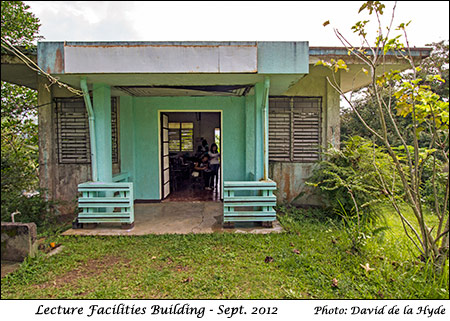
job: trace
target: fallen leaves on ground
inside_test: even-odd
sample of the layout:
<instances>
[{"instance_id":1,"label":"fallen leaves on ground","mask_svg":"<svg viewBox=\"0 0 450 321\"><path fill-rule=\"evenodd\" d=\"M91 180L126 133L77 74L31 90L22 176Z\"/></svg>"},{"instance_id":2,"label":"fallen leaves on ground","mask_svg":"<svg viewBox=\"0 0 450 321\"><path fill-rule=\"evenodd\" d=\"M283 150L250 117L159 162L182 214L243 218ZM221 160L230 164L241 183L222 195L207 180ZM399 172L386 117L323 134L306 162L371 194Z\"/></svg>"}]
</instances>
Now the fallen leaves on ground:
<instances>
[{"instance_id":1,"label":"fallen leaves on ground","mask_svg":"<svg viewBox=\"0 0 450 321\"><path fill-rule=\"evenodd\" d=\"M370 268L369 263L367 263L364 265L360 264L361 267L367 272L373 271L374 269L375 268Z\"/></svg>"},{"instance_id":2,"label":"fallen leaves on ground","mask_svg":"<svg viewBox=\"0 0 450 321\"><path fill-rule=\"evenodd\" d=\"M335 278L333 278L332 283L332 287L333 287L337 288L338 286L338 280Z\"/></svg>"}]
</instances>

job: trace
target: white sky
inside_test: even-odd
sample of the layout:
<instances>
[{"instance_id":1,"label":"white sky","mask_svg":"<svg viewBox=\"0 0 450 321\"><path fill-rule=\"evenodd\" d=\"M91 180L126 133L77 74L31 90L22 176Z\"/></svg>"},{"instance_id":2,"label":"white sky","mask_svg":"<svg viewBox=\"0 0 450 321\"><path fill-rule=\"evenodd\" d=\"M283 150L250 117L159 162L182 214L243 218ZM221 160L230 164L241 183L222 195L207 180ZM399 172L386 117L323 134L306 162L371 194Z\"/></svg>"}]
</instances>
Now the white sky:
<instances>
[{"instance_id":1,"label":"white sky","mask_svg":"<svg viewBox=\"0 0 450 321\"><path fill-rule=\"evenodd\" d=\"M345 35L353 41L353 45L359 45L359 40L353 36L350 28L355 22L366 19L375 22L375 17L357 13L363 1L340 1L256 2L152 2L130 1L24 1L31 7L31 11L41 20L40 34L48 41L187 41L309 41L310 46L342 46L332 31L335 26ZM419 47L429 43L449 39L449 1L399 1L395 14L394 26L413 20L407 29L410 45ZM385 2L387 9L384 16L386 20L390 19L394 2ZM326 27L321 24L328 20L332 23Z\"/></svg>"}]
</instances>

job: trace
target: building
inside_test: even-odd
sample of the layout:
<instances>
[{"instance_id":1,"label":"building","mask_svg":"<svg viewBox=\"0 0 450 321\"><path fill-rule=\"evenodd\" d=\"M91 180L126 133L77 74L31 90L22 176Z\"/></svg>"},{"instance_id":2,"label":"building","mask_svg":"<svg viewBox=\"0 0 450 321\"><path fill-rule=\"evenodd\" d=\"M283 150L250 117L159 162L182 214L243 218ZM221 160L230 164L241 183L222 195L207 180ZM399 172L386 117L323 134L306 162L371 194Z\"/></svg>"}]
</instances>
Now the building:
<instances>
[{"instance_id":1,"label":"building","mask_svg":"<svg viewBox=\"0 0 450 321\"><path fill-rule=\"evenodd\" d=\"M241 182L251 182L250 195L270 197L274 186L277 200L306 205L321 202L309 194L305 182L320 156L319 151L329 145L339 147L339 127L340 97L326 79L334 76L328 68L314 65L318 60L345 59L350 71L340 71L334 75L346 92L368 85L370 77L360 72L362 65L349 57L345 48L318 47L310 48L307 42L38 42L37 54L29 55L42 70L78 90L74 93L56 84L50 86L46 76L29 68L16 57L2 56L2 80L38 89L39 119L40 179L50 198L63 201L58 210L63 214L73 213L77 205L77 194L84 191L79 185L90 181L106 183L117 187L125 181L131 183L132 197L131 203L170 200L171 195L192 180L190 172L180 180L172 164L177 155L192 156L204 139L211 145L217 138L221 156L217 199L233 186L239 191L247 186ZM406 68L393 54L386 63L395 70ZM411 53L419 59L428 56L431 49L417 48ZM103 190L102 197L110 198L121 193L117 190ZM257 194L270 179L274 182L265 194ZM262 208L272 212L273 199ZM230 185L229 182L240 182L240 186ZM119 205L109 204L110 211Z\"/></svg>"}]
</instances>

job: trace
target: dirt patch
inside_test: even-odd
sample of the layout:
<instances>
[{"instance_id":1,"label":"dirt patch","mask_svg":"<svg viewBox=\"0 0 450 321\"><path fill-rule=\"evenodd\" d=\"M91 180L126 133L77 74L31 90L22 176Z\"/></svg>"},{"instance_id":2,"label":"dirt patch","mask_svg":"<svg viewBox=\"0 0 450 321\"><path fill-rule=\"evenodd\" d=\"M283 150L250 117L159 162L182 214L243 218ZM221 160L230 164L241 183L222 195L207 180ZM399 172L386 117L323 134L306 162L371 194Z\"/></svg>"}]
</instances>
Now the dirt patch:
<instances>
[{"instance_id":1,"label":"dirt patch","mask_svg":"<svg viewBox=\"0 0 450 321\"><path fill-rule=\"evenodd\" d=\"M1 278L5 277L6 275L15 271L18 269L19 269L21 262L5 261L1 261Z\"/></svg>"},{"instance_id":2,"label":"dirt patch","mask_svg":"<svg viewBox=\"0 0 450 321\"><path fill-rule=\"evenodd\" d=\"M186 265L178 264L177 264L172 258L168 257L166 259L158 264L148 266L159 271L166 270L164 269L168 269L171 271L181 272L190 270L190 267Z\"/></svg>"},{"instance_id":3,"label":"dirt patch","mask_svg":"<svg viewBox=\"0 0 450 321\"><path fill-rule=\"evenodd\" d=\"M92 259L80 264L81 265L68 272L62 275L54 277L54 279L41 284L34 285L34 287L39 289L54 288L60 288L77 284L79 280L88 279L94 276L99 275L106 273L110 273L110 268L115 266L121 265L126 268L131 266L129 264L131 260L122 257L112 256L107 256L100 259Z\"/></svg>"}]
</instances>

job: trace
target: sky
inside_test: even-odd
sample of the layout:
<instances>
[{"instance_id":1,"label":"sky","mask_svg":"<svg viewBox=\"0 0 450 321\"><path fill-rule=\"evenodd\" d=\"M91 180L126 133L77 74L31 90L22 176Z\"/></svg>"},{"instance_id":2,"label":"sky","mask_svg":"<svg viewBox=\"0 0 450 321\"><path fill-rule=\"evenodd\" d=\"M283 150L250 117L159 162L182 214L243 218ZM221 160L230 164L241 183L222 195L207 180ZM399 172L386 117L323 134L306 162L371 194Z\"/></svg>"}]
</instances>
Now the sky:
<instances>
[{"instance_id":1,"label":"sky","mask_svg":"<svg viewBox=\"0 0 450 321\"><path fill-rule=\"evenodd\" d=\"M333 28L336 28L350 40L353 46L360 45L360 40L351 32L351 26L359 20L370 20L376 28L376 17L357 13L363 1L335 1L257 2L173 2L119 1L24 1L41 21L40 35L47 41L309 41L309 46L343 46L334 34ZM411 46L422 47L427 44L449 39L449 1L398 1L395 12L393 26L412 21L408 28L408 39ZM394 2L382 2L387 4L382 23L387 24L391 18ZM375 29L371 29L368 36L375 39ZM330 24L324 28L323 23L328 20Z\"/></svg>"}]
</instances>

